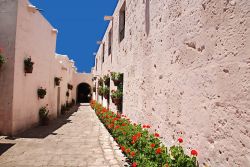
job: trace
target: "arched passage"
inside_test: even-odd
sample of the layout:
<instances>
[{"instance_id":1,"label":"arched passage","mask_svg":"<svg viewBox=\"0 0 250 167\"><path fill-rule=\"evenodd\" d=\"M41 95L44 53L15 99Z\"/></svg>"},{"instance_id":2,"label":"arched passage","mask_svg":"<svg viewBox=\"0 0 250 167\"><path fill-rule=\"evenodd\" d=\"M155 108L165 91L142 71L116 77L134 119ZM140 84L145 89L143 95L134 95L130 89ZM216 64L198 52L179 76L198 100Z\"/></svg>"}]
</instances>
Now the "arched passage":
<instances>
[{"instance_id":1,"label":"arched passage","mask_svg":"<svg viewBox=\"0 0 250 167\"><path fill-rule=\"evenodd\" d=\"M80 83L77 87L76 92L77 90L76 94L77 92L77 103L89 103L91 99L91 86L89 84L85 83Z\"/></svg>"}]
</instances>

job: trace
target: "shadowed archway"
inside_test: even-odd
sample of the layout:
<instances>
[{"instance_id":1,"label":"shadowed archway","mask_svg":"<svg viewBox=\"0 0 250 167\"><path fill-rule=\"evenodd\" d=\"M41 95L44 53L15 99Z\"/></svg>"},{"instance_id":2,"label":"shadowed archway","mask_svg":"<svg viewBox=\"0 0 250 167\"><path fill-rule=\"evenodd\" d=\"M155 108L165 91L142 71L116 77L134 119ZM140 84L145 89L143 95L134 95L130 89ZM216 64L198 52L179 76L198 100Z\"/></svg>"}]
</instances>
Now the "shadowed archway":
<instances>
[{"instance_id":1,"label":"shadowed archway","mask_svg":"<svg viewBox=\"0 0 250 167\"><path fill-rule=\"evenodd\" d=\"M85 83L80 83L77 87L76 92L77 90L76 94L77 92L77 103L89 103L91 99L91 86L89 84Z\"/></svg>"}]
</instances>

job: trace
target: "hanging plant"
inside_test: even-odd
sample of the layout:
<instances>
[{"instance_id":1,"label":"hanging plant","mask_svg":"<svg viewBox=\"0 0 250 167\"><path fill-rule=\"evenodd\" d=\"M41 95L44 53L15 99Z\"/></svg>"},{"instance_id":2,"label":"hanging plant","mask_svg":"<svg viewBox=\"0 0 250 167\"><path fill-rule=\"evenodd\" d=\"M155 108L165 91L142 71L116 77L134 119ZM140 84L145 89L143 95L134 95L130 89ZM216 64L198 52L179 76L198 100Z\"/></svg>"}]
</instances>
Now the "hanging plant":
<instances>
[{"instance_id":1,"label":"hanging plant","mask_svg":"<svg viewBox=\"0 0 250 167\"><path fill-rule=\"evenodd\" d=\"M110 85L110 76L109 75L105 75L103 78L105 85L108 86Z\"/></svg>"},{"instance_id":2,"label":"hanging plant","mask_svg":"<svg viewBox=\"0 0 250 167\"><path fill-rule=\"evenodd\" d=\"M69 97L69 91L67 91L66 94L67 97Z\"/></svg>"},{"instance_id":3,"label":"hanging plant","mask_svg":"<svg viewBox=\"0 0 250 167\"><path fill-rule=\"evenodd\" d=\"M103 96L104 92L103 89L104 88L100 86L99 88L98 86L98 94L101 96Z\"/></svg>"},{"instance_id":4,"label":"hanging plant","mask_svg":"<svg viewBox=\"0 0 250 167\"><path fill-rule=\"evenodd\" d=\"M73 85L69 84L68 83L68 88L69 90L73 90Z\"/></svg>"},{"instance_id":5,"label":"hanging plant","mask_svg":"<svg viewBox=\"0 0 250 167\"><path fill-rule=\"evenodd\" d=\"M98 85L102 87L103 85L103 79L101 77L98 81Z\"/></svg>"},{"instance_id":6,"label":"hanging plant","mask_svg":"<svg viewBox=\"0 0 250 167\"><path fill-rule=\"evenodd\" d=\"M111 74L111 78L113 81L115 86L119 86L122 82L123 81L123 77L122 73L120 73L112 72Z\"/></svg>"},{"instance_id":7,"label":"hanging plant","mask_svg":"<svg viewBox=\"0 0 250 167\"><path fill-rule=\"evenodd\" d=\"M39 88L38 88L37 92L38 96L40 99L44 99L44 98L46 94L46 89L45 89L41 87Z\"/></svg>"},{"instance_id":8,"label":"hanging plant","mask_svg":"<svg viewBox=\"0 0 250 167\"><path fill-rule=\"evenodd\" d=\"M93 92L96 92L96 87L97 86L93 87Z\"/></svg>"},{"instance_id":9,"label":"hanging plant","mask_svg":"<svg viewBox=\"0 0 250 167\"><path fill-rule=\"evenodd\" d=\"M118 89L116 91L114 90L111 91L112 94L111 95L112 102L116 105L120 105L122 102L123 93L122 90Z\"/></svg>"},{"instance_id":10,"label":"hanging plant","mask_svg":"<svg viewBox=\"0 0 250 167\"><path fill-rule=\"evenodd\" d=\"M33 63L31 57L27 58L24 60L24 67L25 73L32 73L33 72L33 68L34 62Z\"/></svg>"},{"instance_id":11,"label":"hanging plant","mask_svg":"<svg viewBox=\"0 0 250 167\"><path fill-rule=\"evenodd\" d=\"M47 106L43 107L42 106L39 110L39 117L40 125L45 126L49 124L49 116L48 118L49 110L47 108L48 104Z\"/></svg>"},{"instance_id":12,"label":"hanging plant","mask_svg":"<svg viewBox=\"0 0 250 167\"><path fill-rule=\"evenodd\" d=\"M109 87L103 87L103 95L105 99L109 99L110 91Z\"/></svg>"},{"instance_id":13,"label":"hanging plant","mask_svg":"<svg viewBox=\"0 0 250 167\"><path fill-rule=\"evenodd\" d=\"M0 48L0 69L5 62L6 64L6 61L2 54L2 50L4 50Z\"/></svg>"},{"instance_id":14,"label":"hanging plant","mask_svg":"<svg viewBox=\"0 0 250 167\"><path fill-rule=\"evenodd\" d=\"M62 79L58 77L55 77L54 80L54 82L56 86L60 86L60 83Z\"/></svg>"}]
</instances>

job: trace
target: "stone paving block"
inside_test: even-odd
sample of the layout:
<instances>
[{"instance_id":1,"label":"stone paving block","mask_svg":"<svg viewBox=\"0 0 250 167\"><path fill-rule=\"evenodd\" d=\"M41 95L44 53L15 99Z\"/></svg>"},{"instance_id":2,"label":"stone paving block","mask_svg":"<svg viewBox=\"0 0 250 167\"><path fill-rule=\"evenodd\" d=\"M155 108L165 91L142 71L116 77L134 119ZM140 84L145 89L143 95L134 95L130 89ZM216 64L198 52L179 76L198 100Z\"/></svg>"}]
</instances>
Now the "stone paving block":
<instances>
[{"instance_id":1,"label":"stone paving block","mask_svg":"<svg viewBox=\"0 0 250 167\"><path fill-rule=\"evenodd\" d=\"M15 145L0 156L0 167L71 167L114 167L123 166L124 162L123 163L124 156L119 149L117 145L106 129L96 116L94 111L88 106L80 106L79 110L68 118L72 122L63 125L53 132L44 138L33 138L21 137L15 140L7 140L4 136L0 136L0 143L12 143ZM49 126L43 128L51 128Z\"/></svg>"}]
</instances>

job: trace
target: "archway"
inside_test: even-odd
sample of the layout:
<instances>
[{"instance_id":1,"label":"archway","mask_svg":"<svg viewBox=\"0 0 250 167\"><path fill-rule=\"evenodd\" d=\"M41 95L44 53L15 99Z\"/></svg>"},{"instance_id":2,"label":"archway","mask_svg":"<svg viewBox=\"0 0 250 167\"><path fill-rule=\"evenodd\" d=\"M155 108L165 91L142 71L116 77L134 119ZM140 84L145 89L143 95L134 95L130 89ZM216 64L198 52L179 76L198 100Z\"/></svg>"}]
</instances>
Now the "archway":
<instances>
[{"instance_id":1,"label":"archway","mask_svg":"<svg viewBox=\"0 0 250 167\"><path fill-rule=\"evenodd\" d=\"M82 83L78 85L77 88L77 103L89 103L91 99L91 86L89 84L85 83Z\"/></svg>"}]
</instances>

